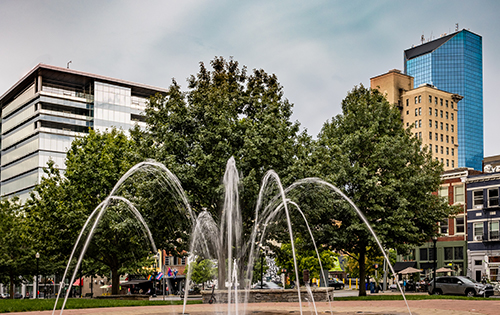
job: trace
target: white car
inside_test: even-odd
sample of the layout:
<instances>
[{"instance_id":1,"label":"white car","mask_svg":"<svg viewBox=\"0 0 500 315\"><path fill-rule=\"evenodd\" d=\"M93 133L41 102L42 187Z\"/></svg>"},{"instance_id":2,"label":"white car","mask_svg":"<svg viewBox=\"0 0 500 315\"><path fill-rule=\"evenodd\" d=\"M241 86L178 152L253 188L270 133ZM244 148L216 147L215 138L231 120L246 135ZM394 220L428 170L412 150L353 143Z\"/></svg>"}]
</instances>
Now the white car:
<instances>
[{"instance_id":1,"label":"white car","mask_svg":"<svg viewBox=\"0 0 500 315\"><path fill-rule=\"evenodd\" d=\"M268 282L264 281L263 283L259 282L253 286L253 289L283 289L280 286L272 282Z\"/></svg>"}]
</instances>

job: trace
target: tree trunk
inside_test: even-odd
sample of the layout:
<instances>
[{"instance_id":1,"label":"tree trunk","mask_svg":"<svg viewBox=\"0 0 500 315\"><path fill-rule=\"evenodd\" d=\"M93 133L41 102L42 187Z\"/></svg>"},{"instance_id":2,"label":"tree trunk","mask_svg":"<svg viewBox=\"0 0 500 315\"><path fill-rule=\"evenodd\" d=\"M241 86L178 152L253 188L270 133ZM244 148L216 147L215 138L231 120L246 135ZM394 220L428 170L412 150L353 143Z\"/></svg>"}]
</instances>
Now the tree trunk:
<instances>
[{"instance_id":1,"label":"tree trunk","mask_svg":"<svg viewBox=\"0 0 500 315\"><path fill-rule=\"evenodd\" d=\"M359 292L359 296L366 296L365 280L366 276L365 255L366 257L366 246L362 245L359 254L359 262L358 260L359 268L360 283Z\"/></svg>"},{"instance_id":2,"label":"tree trunk","mask_svg":"<svg viewBox=\"0 0 500 315\"><path fill-rule=\"evenodd\" d=\"M14 299L14 275L12 271L9 272L10 280L10 286L9 291L10 297L8 298L13 299Z\"/></svg>"},{"instance_id":3,"label":"tree trunk","mask_svg":"<svg viewBox=\"0 0 500 315\"><path fill-rule=\"evenodd\" d=\"M119 293L119 279L118 268L116 267L112 267L111 271L112 273L112 295L118 295Z\"/></svg>"}]
</instances>

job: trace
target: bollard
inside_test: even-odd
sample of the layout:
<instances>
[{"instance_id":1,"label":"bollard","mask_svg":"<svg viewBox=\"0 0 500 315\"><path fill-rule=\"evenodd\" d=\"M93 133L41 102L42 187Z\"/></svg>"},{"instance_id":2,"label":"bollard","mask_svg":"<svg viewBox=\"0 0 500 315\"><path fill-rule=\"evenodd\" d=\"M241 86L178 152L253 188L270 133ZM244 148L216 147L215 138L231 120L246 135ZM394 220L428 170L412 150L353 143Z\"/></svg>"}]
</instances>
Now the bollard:
<instances>
[{"instance_id":1,"label":"bollard","mask_svg":"<svg viewBox=\"0 0 500 315\"><path fill-rule=\"evenodd\" d=\"M351 280L353 279L349 278L349 289L351 289Z\"/></svg>"},{"instance_id":2,"label":"bollard","mask_svg":"<svg viewBox=\"0 0 500 315\"><path fill-rule=\"evenodd\" d=\"M358 280L356 277L356 291L358 288Z\"/></svg>"}]
</instances>

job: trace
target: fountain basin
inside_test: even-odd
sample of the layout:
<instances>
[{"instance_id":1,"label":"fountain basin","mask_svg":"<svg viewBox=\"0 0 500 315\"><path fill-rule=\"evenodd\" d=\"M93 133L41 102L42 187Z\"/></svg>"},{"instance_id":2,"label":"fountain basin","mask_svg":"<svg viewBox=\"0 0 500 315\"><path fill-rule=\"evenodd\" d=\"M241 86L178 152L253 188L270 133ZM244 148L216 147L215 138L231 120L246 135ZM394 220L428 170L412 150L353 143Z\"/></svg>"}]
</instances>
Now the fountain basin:
<instances>
[{"instance_id":1,"label":"fountain basin","mask_svg":"<svg viewBox=\"0 0 500 315\"><path fill-rule=\"evenodd\" d=\"M150 298L150 296L145 294L129 294L125 295L104 295L93 297L96 299L105 299L124 300L149 300Z\"/></svg>"},{"instance_id":2,"label":"fountain basin","mask_svg":"<svg viewBox=\"0 0 500 315\"><path fill-rule=\"evenodd\" d=\"M260 290L249 290L247 303L257 303L280 302L298 302L298 294L296 289L266 289ZM332 301L334 294L333 288L314 288L310 290L313 292L314 301L319 302L327 302L329 297ZM227 290L215 290L214 293L217 303L227 303ZM203 303L210 303L208 302L212 295L212 290L204 290L206 291L201 291ZM301 297L302 301L306 302L310 300L308 293L306 288L301 288ZM245 293L243 290L238 292L238 303L244 303ZM232 302L234 302L234 293L232 296Z\"/></svg>"}]
</instances>

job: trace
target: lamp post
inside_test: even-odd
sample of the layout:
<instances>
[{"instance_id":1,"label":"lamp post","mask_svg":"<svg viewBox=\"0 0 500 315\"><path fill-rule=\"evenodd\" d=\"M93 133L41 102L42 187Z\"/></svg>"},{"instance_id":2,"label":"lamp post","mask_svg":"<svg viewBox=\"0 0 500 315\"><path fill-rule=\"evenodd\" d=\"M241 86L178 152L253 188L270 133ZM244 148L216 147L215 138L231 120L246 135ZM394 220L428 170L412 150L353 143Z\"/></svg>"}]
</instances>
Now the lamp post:
<instances>
[{"instance_id":1,"label":"lamp post","mask_svg":"<svg viewBox=\"0 0 500 315\"><path fill-rule=\"evenodd\" d=\"M436 277L437 259L437 250L436 246L437 240L437 236L433 236L432 239L434 246L433 251L434 249L434 262L433 279L433 294L435 293L436 287Z\"/></svg>"},{"instance_id":2,"label":"lamp post","mask_svg":"<svg viewBox=\"0 0 500 315\"><path fill-rule=\"evenodd\" d=\"M40 255L38 251L35 256L36 258L36 269L35 292L35 298L38 299L38 279L39 261Z\"/></svg>"}]
</instances>

